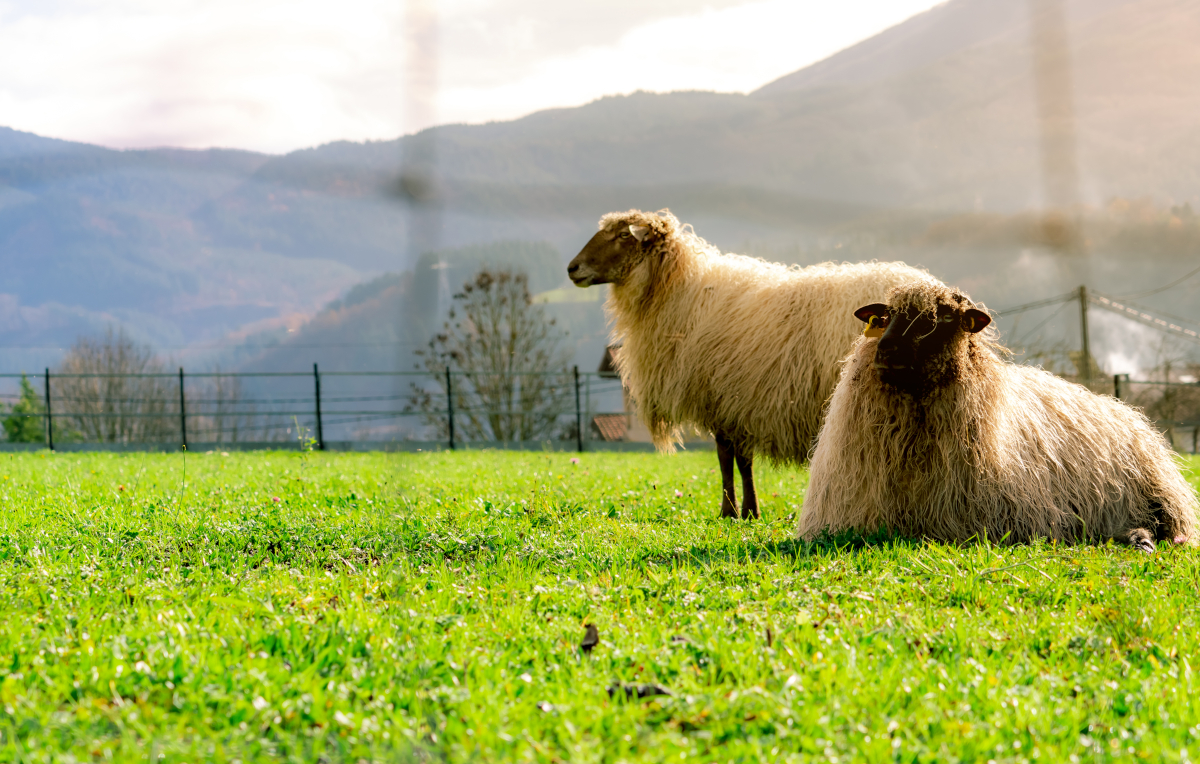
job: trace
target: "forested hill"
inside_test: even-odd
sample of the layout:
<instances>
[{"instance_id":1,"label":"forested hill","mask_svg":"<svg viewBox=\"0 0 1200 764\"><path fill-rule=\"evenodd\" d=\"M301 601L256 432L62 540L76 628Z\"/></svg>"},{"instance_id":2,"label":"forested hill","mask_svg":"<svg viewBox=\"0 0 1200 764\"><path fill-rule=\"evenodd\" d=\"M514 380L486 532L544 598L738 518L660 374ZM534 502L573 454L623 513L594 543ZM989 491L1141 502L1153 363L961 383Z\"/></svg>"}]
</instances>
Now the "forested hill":
<instances>
[{"instance_id":1,"label":"forested hill","mask_svg":"<svg viewBox=\"0 0 1200 764\"><path fill-rule=\"evenodd\" d=\"M225 333L294 326L354 284L384 272L410 270L423 251L503 240L550 243L565 262L586 239L601 214L612 209L669 207L717 245L799 260L904 256L989 289L997 263L1014 263L1028 243L1006 244L1001 256L977 257L979 250L921 249L929 226L965 215L1012 216L1042 203L1028 3L1005 0L951 0L869 40L746 95L696 92L609 97L579 108L543 111L518 120L474 126L449 125L387 143L335 143L276 157L236 151L115 151L0 130L0 342L6 367L45 359L11 349L13 345L62 345L77 333L110 321L125 322L164 348L219 340ZM1082 200L1101 210L1110 199L1152 198L1161 210L1200 202L1200 12L1200 0L1071 0L1067 2ZM410 236L408 204L398 181L405 158L419 151L435 160L421 217L426 235ZM1175 273L1179 254L1144 260L1133 275L1101 263L1096 276L1154 284ZM1130 254L1114 245L1110 259ZM998 288L993 303L1011 296Z\"/></svg>"}]
</instances>

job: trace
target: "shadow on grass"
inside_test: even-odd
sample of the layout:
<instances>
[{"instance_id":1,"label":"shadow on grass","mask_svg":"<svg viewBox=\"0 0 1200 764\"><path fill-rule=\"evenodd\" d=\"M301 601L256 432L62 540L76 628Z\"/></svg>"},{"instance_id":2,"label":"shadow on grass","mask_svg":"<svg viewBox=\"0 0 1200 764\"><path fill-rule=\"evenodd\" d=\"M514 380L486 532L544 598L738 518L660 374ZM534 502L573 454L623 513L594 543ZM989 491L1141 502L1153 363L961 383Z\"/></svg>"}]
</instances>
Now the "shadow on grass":
<instances>
[{"instance_id":1,"label":"shadow on grass","mask_svg":"<svg viewBox=\"0 0 1200 764\"><path fill-rule=\"evenodd\" d=\"M283 518L270 513L250 513L242 517L157 535L131 530L110 533L116 542L104 547L107 556L137 560L150 564L166 561L187 569L199 566L227 569L257 568L267 563L278 566L347 569L385 565L391 560L404 559L415 564L462 561L484 563L516 558L531 564L568 565L604 569L614 565L727 564L749 565L763 562L852 556L864 551L919 547L924 541L899 537L886 531L825 533L813 541L787 540L755 542L732 538L673 548L579 550L575 537L541 545L517 532L501 532L491 529L454 530L440 527L435 523L406 519L387 527L334 523L316 526L296 518ZM0 560L6 556L8 547L0 546Z\"/></svg>"},{"instance_id":2,"label":"shadow on grass","mask_svg":"<svg viewBox=\"0 0 1200 764\"><path fill-rule=\"evenodd\" d=\"M830 533L826 531L812 541L793 539L764 543L751 543L736 541L725 541L702 545L694 545L689 549L666 554L649 551L635 561L658 564L682 561L704 564L719 562L753 563L805 558L852 555L870 550L887 549L913 549L928 543L923 539L902 537L883 529L864 533L852 530Z\"/></svg>"}]
</instances>

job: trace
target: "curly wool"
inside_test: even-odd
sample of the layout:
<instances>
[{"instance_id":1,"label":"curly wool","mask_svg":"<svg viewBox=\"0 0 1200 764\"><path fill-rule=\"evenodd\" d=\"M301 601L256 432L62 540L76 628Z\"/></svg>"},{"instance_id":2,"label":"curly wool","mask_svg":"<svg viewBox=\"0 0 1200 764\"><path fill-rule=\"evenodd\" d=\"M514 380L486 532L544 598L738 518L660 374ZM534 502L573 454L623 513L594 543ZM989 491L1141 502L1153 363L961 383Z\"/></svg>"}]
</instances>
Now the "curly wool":
<instances>
[{"instance_id":1,"label":"curly wool","mask_svg":"<svg viewBox=\"0 0 1200 764\"><path fill-rule=\"evenodd\" d=\"M1075 541L1123 538L1131 529L1146 528L1154 534L1157 520L1167 524L1157 535L1192 545L1197 544L1197 502L1164 438L1139 411L1109 396L1098 395L1037 368L1009 364L990 327L977 334L959 333L946 355L944 380L919 400L882 384L873 363L879 339L860 337L846 362L818 438L797 535L808 540L823 531L888 529L901 535L961 542L975 537L1020 542L1041 538ZM930 297L954 304L949 295L927 289L889 296L889 313L900 314L904 305L937 310Z\"/></svg>"},{"instance_id":2,"label":"curly wool","mask_svg":"<svg viewBox=\"0 0 1200 764\"><path fill-rule=\"evenodd\" d=\"M745 256L721 253L665 210L656 214L637 211L608 214L600 222L601 231L632 225L651 228L641 260L630 263L628 273L611 290L607 305L616 338L623 342L616 364L658 449L670 453L681 440L684 428L724 434L745 450L777 462L804 462L821 420L822 409L837 380L838 365L862 327L851 313L861 305L882 299L891 286L914 281L938 282L926 272L901 263L821 264L803 268L785 266Z\"/></svg>"}]
</instances>

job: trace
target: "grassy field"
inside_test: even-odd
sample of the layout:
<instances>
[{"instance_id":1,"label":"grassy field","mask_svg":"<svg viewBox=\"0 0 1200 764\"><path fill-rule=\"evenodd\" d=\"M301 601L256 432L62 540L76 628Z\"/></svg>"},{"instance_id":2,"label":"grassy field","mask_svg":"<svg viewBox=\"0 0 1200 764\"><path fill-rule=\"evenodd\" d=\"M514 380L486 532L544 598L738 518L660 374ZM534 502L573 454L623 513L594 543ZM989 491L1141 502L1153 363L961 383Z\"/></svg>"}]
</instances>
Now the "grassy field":
<instances>
[{"instance_id":1,"label":"grassy field","mask_svg":"<svg viewBox=\"0 0 1200 764\"><path fill-rule=\"evenodd\" d=\"M947 545L857 538L809 547L790 540L806 479L798 471L762 472L763 523L746 524L717 520L713 454L678 455L459 453L392 455L272 454L145 455L5 454L0 460L0 761L300 761L1028 761L1189 760L1200 755L1198 597L1200 553L1169 549L1152 558L1117 547ZM657 685L672 694L628 700L622 687ZM585 622L597 625L601 642L587 655L579 650Z\"/></svg>"}]
</instances>

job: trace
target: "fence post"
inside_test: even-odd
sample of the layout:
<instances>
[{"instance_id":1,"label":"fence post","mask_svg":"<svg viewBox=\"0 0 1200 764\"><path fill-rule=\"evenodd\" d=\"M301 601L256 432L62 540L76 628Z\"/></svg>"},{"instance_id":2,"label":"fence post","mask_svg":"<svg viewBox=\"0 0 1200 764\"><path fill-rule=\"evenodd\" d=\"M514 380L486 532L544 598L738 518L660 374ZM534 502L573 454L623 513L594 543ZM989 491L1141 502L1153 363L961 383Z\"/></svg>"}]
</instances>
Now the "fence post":
<instances>
[{"instance_id":1,"label":"fence post","mask_svg":"<svg viewBox=\"0 0 1200 764\"><path fill-rule=\"evenodd\" d=\"M318 450L325 451L325 442L323 436L323 425L321 407L321 397L320 380L318 364L314 362L313 367L314 387L317 445Z\"/></svg>"},{"instance_id":2,"label":"fence post","mask_svg":"<svg viewBox=\"0 0 1200 764\"><path fill-rule=\"evenodd\" d=\"M455 450L454 425L453 396L450 366L446 365L445 372L447 397L449 446L449 450Z\"/></svg>"},{"instance_id":3,"label":"fence post","mask_svg":"<svg viewBox=\"0 0 1200 764\"><path fill-rule=\"evenodd\" d=\"M1088 386L1091 382L1091 358L1088 319L1088 299L1086 286L1080 285L1078 289L1078 297L1080 304L1081 350L1081 374L1083 385Z\"/></svg>"},{"instance_id":4,"label":"fence post","mask_svg":"<svg viewBox=\"0 0 1200 764\"><path fill-rule=\"evenodd\" d=\"M583 453L582 416L580 396L580 379L578 365L573 366L574 382L575 404L577 439L577 451Z\"/></svg>"},{"instance_id":5,"label":"fence post","mask_svg":"<svg viewBox=\"0 0 1200 764\"><path fill-rule=\"evenodd\" d=\"M45 370L45 394L47 443L49 450L54 451L51 400L50 372L47 367Z\"/></svg>"},{"instance_id":6,"label":"fence post","mask_svg":"<svg viewBox=\"0 0 1200 764\"><path fill-rule=\"evenodd\" d=\"M185 381L184 370L181 366L179 369L179 389L180 411L181 440L183 450L187 450L186 408L185 401Z\"/></svg>"},{"instance_id":7,"label":"fence post","mask_svg":"<svg viewBox=\"0 0 1200 764\"><path fill-rule=\"evenodd\" d=\"M1122 398L1120 374L1113 374L1114 393L1114 397L1119 400L1123 399Z\"/></svg>"}]
</instances>

